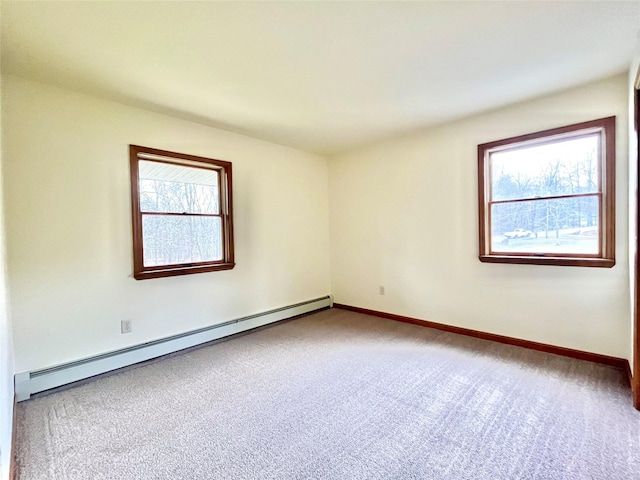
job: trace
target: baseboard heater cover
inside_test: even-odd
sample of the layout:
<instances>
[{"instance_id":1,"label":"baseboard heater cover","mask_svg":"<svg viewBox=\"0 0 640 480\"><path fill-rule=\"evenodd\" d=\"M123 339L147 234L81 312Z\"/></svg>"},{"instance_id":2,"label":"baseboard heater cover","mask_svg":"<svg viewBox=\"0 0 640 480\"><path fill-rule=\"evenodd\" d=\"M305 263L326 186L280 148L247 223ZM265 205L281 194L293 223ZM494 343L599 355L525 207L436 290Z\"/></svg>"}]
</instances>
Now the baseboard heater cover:
<instances>
[{"instance_id":1,"label":"baseboard heater cover","mask_svg":"<svg viewBox=\"0 0 640 480\"><path fill-rule=\"evenodd\" d=\"M256 314L153 341L98 355L48 368L29 372L23 372L15 374L15 386L16 398L18 402L26 400L33 394L54 388L165 355L272 323L307 313L331 307L333 303L332 297L329 295L319 298Z\"/></svg>"}]
</instances>

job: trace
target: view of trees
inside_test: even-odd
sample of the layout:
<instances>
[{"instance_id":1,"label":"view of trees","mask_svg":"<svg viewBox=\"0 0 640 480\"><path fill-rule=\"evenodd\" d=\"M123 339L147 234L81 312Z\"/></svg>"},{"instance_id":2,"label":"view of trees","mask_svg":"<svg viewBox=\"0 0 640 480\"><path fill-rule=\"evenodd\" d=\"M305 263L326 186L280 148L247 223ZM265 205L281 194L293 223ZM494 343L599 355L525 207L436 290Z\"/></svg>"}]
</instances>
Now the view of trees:
<instances>
[{"instance_id":1,"label":"view of trees","mask_svg":"<svg viewBox=\"0 0 640 480\"><path fill-rule=\"evenodd\" d=\"M144 266L166 265L221 260L223 256L222 239L222 220L220 214L218 176L217 171L149 161L140 161L139 194L143 225Z\"/></svg>"},{"instance_id":2,"label":"view of trees","mask_svg":"<svg viewBox=\"0 0 640 480\"><path fill-rule=\"evenodd\" d=\"M597 228L599 216L598 136L593 135L527 148L491 153L492 194L491 215L492 236L496 239L506 233L519 229L529 230L534 238L556 238L559 242L563 229L582 229L585 234L597 235ZM508 244L508 236L499 239ZM522 202L512 200L528 199ZM559 196L563 198L548 198Z\"/></svg>"}]
</instances>

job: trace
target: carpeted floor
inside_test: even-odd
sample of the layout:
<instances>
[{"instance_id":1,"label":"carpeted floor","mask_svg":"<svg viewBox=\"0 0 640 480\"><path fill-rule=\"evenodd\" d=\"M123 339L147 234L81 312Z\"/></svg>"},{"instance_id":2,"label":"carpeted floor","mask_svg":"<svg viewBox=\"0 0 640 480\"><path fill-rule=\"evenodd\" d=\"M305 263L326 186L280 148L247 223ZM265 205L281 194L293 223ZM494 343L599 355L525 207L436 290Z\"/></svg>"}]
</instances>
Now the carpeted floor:
<instances>
[{"instance_id":1,"label":"carpeted floor","mask_svg":"<svg viewBox=\"0 0 640 480\"><path fill-rule=\"evenodd\" d=\"M542 479L640 480L640 412L634 411L624 373L609 367L470 338L340 310L331 309L66 390L18 404L18 476L20 480L167 479Z\"/></svg>"}]
</instances>

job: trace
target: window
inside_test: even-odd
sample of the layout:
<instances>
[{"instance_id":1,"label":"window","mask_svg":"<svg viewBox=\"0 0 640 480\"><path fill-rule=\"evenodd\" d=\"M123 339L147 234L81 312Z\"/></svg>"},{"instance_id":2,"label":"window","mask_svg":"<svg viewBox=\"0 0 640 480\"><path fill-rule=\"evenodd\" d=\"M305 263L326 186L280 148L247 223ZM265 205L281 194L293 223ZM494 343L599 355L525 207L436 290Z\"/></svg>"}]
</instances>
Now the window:
<instances>
[{"instance_id":1,"label":"window","mask_svg":"<svg viewBox=\"0 0 640 480\"><path fill-rule=\"evenodd\" d=\"M478 146L479 183L479 226L480 260L484 262L609 267L615 265L615 116L484 144Z\"/></svg>"},{"instance_id":2,"label":"window","mask_svg":"<svg viewBox=\"0 0 640 480\"><path fill-rule=\"evenodd\" d=\"M130 159L133 225L134 279L143 279L232 269L234 265L231 182L233 165L229 162L130 145Z\"/></svg>"}]
</instances>

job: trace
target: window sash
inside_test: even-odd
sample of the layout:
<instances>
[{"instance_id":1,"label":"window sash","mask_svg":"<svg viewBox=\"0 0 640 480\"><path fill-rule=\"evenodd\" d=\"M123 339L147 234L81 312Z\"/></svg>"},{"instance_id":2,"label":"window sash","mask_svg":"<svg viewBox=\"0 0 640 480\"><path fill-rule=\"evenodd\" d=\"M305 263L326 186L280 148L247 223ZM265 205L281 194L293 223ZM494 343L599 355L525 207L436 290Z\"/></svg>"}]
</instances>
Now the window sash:
<instances>
[{"instance_id":1,"label":"window sash","mask_svg":"<svg viewBox=\"0 0 640 480\"><path fill-rule=\"evenodd\" d=\"M169 262L156 265L149 265L145 264L145 259L143 256L143 264L145 269L150 270L159 270L166 269L167 267L200 265L213 264L221 264L225 262L224 247L225 229L224 220L224 216L219 214L183 214L151 212L147 213L141 212L143 228L142 236L143 238L143 248L151 248L150 246L146 245L144 241L145 237L144 232L144 216L156 216L182 218L220 218L220 247L222 252L222 258L218 259L213 259L201 261L175 262Z\"/></svg>"},{"instance_id":2,"label":"window sash","mask_svg":"<svg viewBox=\"0 0 640 480\"><path fill-rule=\"evenodd\" d=\"M487 212L489 229L489 255L496 255L521 256L536 257L554 257L569 256L579 258L601 258L603 254L603 237L602 233L603 219L603 207L601 191L596 193L569 195L542 197L523 199L498 201L488 202L488 208ZM493 205L499 205L519 203L530 201L543 203L542 202L550 200L568 199L575 198L589 198L587 197L597 198L598 214L598 253L580 253L568 252L560 254L543 250L536 252L514 251L493 250L493 234L492 227Z\"/></svg>"},{"instance_id":3,"label":"window sash","mask_svg":"<svg viewBox=\"0 0 640 480\"><path fill-rule=\"evenodd\" d=\"M600 129L592 129L587 133L581 132L571 132L549 138L545 137L532 141L509 144L505 146L500 146L487 150L486 154L487 158L487 181L489 188L489 198L493 201L499 201L494 199L494 169L496 161L494 159L494 154L502 154L515 152L560 144L578 140L593 139L597 140L596 161L596 181L595 189L578 193L594 193L602 191L602 163L604 132ZM539 194L528 198L537 198L566 195L575 195L579 192L571 192L569 193ZM501 200L513 200L525 197L514 197Z\"/></svg>"}]
</instances>

